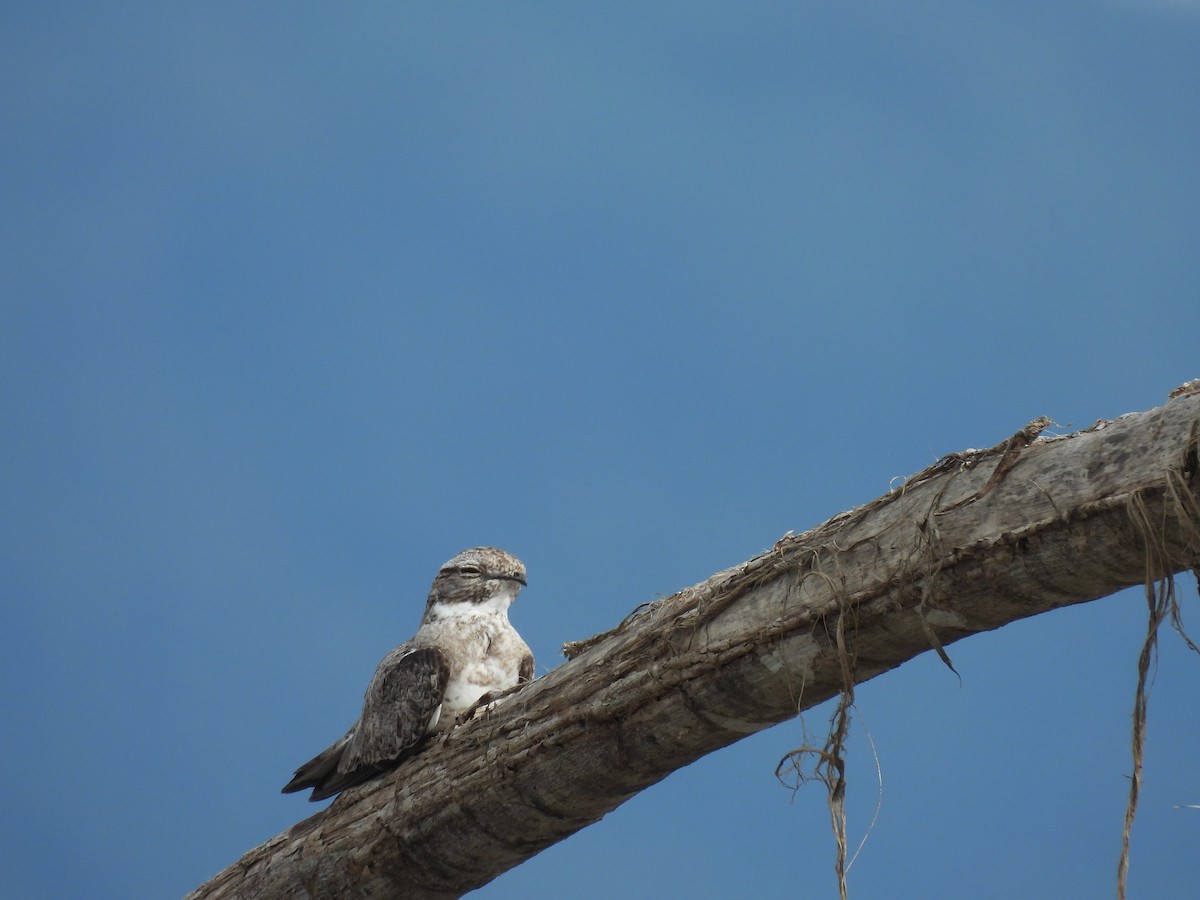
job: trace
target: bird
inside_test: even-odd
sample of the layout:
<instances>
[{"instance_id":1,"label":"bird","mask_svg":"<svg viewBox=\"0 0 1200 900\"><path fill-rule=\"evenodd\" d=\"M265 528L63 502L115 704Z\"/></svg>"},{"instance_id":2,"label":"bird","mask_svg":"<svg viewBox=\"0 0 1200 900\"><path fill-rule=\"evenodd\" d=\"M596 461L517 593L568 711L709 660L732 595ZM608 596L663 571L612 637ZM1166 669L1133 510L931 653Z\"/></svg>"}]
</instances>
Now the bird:
<instances>
[{"instance_id":1,"label":"bird","mask_svg":"<svg viewBox=\"0 0 1200 900\"><path fill-rule=\"evenodd\" d=\"M414 753L425 735L452 727L459 718L493 696L508 692L533 679L534 665L532 651L509 622L508 609L526 582L526 568L518 558L495 547L475 547L457 554L440 568L431 586L420 625L414 636L387 654L379 664L367 688L360 717L343 737L299 768L281 792L292 793L311 788L310 801L321 801L389 770Z\"/></svg>"}]
</instances>

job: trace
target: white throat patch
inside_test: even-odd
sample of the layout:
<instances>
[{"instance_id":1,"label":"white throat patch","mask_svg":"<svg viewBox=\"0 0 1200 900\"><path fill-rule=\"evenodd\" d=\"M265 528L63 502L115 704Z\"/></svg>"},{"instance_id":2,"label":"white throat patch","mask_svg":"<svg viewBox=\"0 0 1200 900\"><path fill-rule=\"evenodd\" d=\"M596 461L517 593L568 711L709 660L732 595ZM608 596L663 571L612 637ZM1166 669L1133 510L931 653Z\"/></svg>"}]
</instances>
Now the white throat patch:
<instances>
[{"instance_id":1,"label":"white throat patch","mask_svg":"<svg viewBox=\"0 0 1200 900\"><path fill-rule=\"evenodd\" d=\"M437 602L429 609L429 619L475 618L483 614L506 614L521 586L513 583L511 587L507 586L487 600L480 602L463 601L457 602Z\"/></svg>"}]
</instances>

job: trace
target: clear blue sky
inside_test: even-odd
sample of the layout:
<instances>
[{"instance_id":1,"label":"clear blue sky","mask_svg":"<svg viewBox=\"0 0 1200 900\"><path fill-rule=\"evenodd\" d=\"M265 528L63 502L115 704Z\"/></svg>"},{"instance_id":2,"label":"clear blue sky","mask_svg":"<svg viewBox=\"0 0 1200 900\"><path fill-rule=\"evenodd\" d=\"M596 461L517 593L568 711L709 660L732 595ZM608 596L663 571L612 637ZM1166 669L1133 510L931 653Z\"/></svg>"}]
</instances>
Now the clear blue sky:
<instances>
[{"instance_id":1,"label":"clear blue sky","mask_svg":"<svg viewBox=\"0 0 1200 900\"><path fill-rule=\"evenodd\" d=\"M1042 413L1062 432L1163 402L1173 386L1200 374L1200 3L1098 1L988 4L200 4L7 4L0 18L0 459L0 565L6 640L2 657L4 896L28 898L178 897L315 808L278 788L354 719L374 664L414 629L436 567L465 546L494 543L524 558L531 580L511 615L546 671L561 663L560 645L614 625L637 604L672 593L877 494L945 453L993 444ZM929 654L861 688L858 703L883 767L883 811L849 881L855 898L1111 896L1129 768L1128 729L1143 618L1142 596L1128 592L954 645L962 685ZM792 797L771 775L778 759L803 739L792 721L702 760L479 892L483 897L832 896L833 841L819 788ZM1191 897L1200 879L1200 811L1174 806L1200 802L1198 661L1168 633L1151 702L1146 789L1134 837L1132 897ZM876 806L875 768L864 731L851 734L850 831L857 841ZM810 732L825 728L826 706L805 716Z\"/></svg>"}]
</instances>

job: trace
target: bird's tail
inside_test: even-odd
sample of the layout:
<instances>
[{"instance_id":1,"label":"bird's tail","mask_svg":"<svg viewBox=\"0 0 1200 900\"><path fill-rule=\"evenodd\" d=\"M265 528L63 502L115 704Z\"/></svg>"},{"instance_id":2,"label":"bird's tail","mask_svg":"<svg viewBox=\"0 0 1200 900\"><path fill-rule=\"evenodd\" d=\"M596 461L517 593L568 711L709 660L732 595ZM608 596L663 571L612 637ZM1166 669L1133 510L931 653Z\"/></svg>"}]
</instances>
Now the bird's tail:
<instances>
[{"instance_id":1,"label":"bird's tail","mask_svg":"<svg viewBox=\"0 0 1200 900\"><path fill-rule=\"evenodd\" d=\"M282 793L291 793L313 788L313 793L309 800L318 800L331 795L337 791L325 792L330 780L336 780L338 765L352 735L348 734L337 742L297 769L292 779L282 789Z\"/></svg>"}]
</instances>

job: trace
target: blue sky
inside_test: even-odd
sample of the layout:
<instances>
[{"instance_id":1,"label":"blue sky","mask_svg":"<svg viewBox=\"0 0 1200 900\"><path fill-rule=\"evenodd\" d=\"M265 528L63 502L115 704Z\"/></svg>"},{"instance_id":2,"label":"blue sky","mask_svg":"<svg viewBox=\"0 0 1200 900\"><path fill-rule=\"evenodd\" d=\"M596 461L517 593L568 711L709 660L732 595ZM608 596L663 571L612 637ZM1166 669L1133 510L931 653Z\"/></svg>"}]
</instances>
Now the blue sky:
<instances>
[{"instance_id":1,"label":"blue sky","mask_svg":"<svg viewBox=\"0 0 1200 900\"><path fill-rule=\"evenodd\" d=\"M1169 389L1195 376L1200 274L1200 4L1129 2L969 4L406 4L6 5L0 31L0 298L0 565L7 638L2 659L4 894L29 898L177 897L314 809L279 786L353 720L376 661L414 630L435 569L463 547L494 543L524 559L531 581L511 613L545 672L561 663L560 645L610 627L641 602L673 593L862 501L948 452L994 444L1042 413L1066 431L1163 402ZM1135 590L953 645L962 684L928 654L861 688L857 700L883 770L882 811L850 878L852 897L1055 897L1111 894L1127 784L1129 718L1145 607ZM797 720L702 759L477 893L481 898L687 896L835 894L828 815L816 786L793 796L772 778L776 761L803 739ZM1186 897L1200 879L1198 802L1196 660L1167 634L1151 701L1146 787L1134 838L1131 896ZM879 789L866 732L851 734L849 828L855 841L872 817ZM820 733L830 709L819 708L803 724Z\"/></svg>"}]
</instances>

